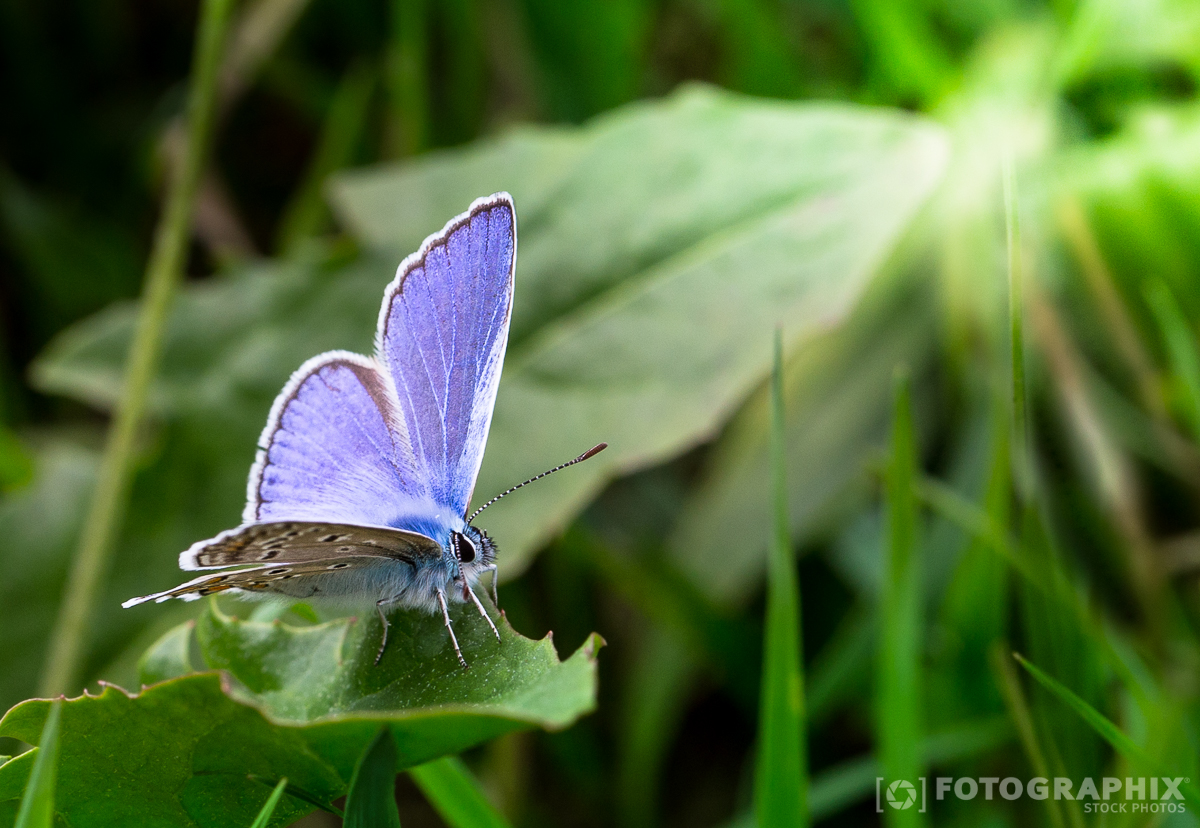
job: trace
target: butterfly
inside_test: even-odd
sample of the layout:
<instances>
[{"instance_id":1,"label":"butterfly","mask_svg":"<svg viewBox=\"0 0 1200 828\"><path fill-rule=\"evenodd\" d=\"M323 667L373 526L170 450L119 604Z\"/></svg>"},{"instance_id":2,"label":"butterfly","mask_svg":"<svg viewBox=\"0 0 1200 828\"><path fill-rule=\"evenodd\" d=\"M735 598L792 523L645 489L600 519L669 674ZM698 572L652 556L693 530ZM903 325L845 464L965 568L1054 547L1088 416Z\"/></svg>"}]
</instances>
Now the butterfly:
<instances>
[{"instance_id":1,"label":"butterfly","mask_svg":"<svg viewBox=\"0 0 1200 828\"><path fill-rule=\"evenodd\" d=\"M491 537L471 523L486 507L523 486L588 458L607 447L602 443L570 461L508 489L467 515L488 435L506 348L513 300L517 220L510 195L502 193L478 200L402 262L383 296L372 357L336 350L311 358L293 374L273 403L249 477L242 525L194 544L179 556L181 570L216 570L169 590L125 601L123 607L175 598L190 600L222 592L352 604L373 600L384 627L376 664L387 646L387 608L398 606L441 612L460 665L467 667L450 621L448 602L472 602L499 638L499 632L473 590L484 573L490 573L495 596L496 547Z\"/></svg>"}]
</instances>

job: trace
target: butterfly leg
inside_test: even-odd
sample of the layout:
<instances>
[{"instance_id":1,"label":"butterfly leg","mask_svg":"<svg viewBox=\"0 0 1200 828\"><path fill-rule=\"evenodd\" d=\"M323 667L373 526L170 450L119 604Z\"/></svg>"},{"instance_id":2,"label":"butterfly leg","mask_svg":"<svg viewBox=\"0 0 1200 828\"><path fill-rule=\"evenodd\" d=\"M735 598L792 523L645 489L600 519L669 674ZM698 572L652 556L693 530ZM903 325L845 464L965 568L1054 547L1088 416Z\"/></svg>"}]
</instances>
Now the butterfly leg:
<instances>
[{"instance_id":1,"label":"butterfly leg","mask_svg":"<svg viewBox=\"0 0 1200 828\"><path fill-rule=\"evenodd\" d=\"M373 664L378 665L382 657L386 647L390 624L384 611L384 606L395 600L394 598L389 598L385 599L381 599L376 602L377 611L380 617L382 624L382 637L379 649Z\"/></svg>"},{"instance_id":2,"label":"butterfly leg","mask_svg":"<svg viewBox=\"0 0 1200 828\"><path fill-rule=\"evenodd\" d=\"M437 596L442 612L445 624L450 636L457 657L463 669L470 669L463 656L451 624L446 599L443 590L437 589Z\"/></svg>"},{"instance_id":3,"label":"butterfly leg","mask_svg":"<svg viewBox=\"0 0 1200 828\"><path fill-rule=\"evenodd\" d=\"M463 593L471 600L488 623L499 642L501 638L497 628L492 620L479 600L465 580L463 581Z\"/></svg>"},{"instance_id":4,"label":"butterfly leg","mask_svg":"<svg viewBox=\"0 0 1200 828\"><path fill-rule=\"evenodd\" d=\"M492 564L483 571L488 571L492 573L491 590L494 605L499 609L498 594L498 572L496 564Z\"/></svg>"}]
</instances>

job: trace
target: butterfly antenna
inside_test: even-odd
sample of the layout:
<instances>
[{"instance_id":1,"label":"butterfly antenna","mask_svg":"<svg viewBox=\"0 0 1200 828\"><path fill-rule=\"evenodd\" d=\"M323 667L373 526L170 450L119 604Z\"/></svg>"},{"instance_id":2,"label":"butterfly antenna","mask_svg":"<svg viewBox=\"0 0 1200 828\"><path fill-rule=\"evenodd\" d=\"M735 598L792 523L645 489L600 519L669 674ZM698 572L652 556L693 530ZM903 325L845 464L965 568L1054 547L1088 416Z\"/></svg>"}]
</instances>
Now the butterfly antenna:
<instances>
[{"instance_id":1,"label":"butterfly antenna","mask_svg":"<svg viewBox=\"0 0 1200 828\"><path fill-rule=\"evenodd\" d=\"M600 443L577 457L514 486L494 497L475 510L465 522L469 525L484 510L507 495L525 486L571 466L582 462L594 456L607 448L608 443Z\"/></svg>"}]
</instances>

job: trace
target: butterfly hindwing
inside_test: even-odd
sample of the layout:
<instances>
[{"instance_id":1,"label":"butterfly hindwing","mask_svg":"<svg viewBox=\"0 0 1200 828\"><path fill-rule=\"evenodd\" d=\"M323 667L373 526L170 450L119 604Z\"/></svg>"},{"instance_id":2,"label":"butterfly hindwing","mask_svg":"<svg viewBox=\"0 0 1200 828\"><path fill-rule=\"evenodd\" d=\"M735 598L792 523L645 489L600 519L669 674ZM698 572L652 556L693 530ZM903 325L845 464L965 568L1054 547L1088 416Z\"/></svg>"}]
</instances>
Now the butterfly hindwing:
<instances>
[{"instance_id":1,"label":"butterfly hindwing","mask_svg":"<svg viewBox=\"0 0 1200 828\"><path fill-rule=\"evenodd\" d=\"M180 555L180 568L187 570L229 567L238 565L296 563L345 557L385 558L416 564L426 560L436 560L442 556L442 547L430 538L417 533L383 527L364 526L336 523L284 521L280 522L248 524L222 533L215 538L197 543Z\"/></svg>"},{"instance_id":2,"label":"butterfly hindwing","mask_svg":"<svg viewBox=\"0 0 1200 828\"><path fill-rule=\"evenodd\" d=\"M512 305L516 244L515 215L510 197L503 193L480 200L402 263L384 297L377 334L377 357L389 370L415 461L436 503L450 507L457 515L465 515L483 455L506 347Z\"/></svg>"},{"instance_id":3,"label":"butterfly hindwing","mask_svg":"<svg viewBox=\"0 0 1200 828\"><path fill-rule=\"evenodd\" d=\"M232 590L239 590L253 594L275 594L292 598L309 598L321 593L323 586L334 586L333 595L343 591L336 587L346 585L347 576L380 565L379 557L346 556L332 559L309 560L300 563L282 564L206 574L167 591L133 599L122 603L125 608L150 601L162 602L172 598L191 600Z\"/></svg>"}]
</instances>

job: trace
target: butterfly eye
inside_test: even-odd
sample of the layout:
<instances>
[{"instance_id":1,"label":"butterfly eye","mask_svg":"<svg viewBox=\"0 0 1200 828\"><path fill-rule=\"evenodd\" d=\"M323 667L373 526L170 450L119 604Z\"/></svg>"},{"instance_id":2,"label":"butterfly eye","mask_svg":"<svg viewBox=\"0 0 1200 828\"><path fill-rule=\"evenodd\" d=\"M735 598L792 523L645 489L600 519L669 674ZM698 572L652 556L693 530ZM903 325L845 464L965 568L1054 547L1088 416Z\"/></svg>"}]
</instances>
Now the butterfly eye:
<instances>
[{"instance_id":1,"label":"butterfly eye","mask_svg":"<svg viewBox=\"0 0 1200 828\"><path fill-rule=\"evenodd\" d=\"M465 564L472 563L476 557L476 548L469 538L462 534L458 533L454 533L452 537L455 553L460 563Z\"/></svg>"}]
</instances>

